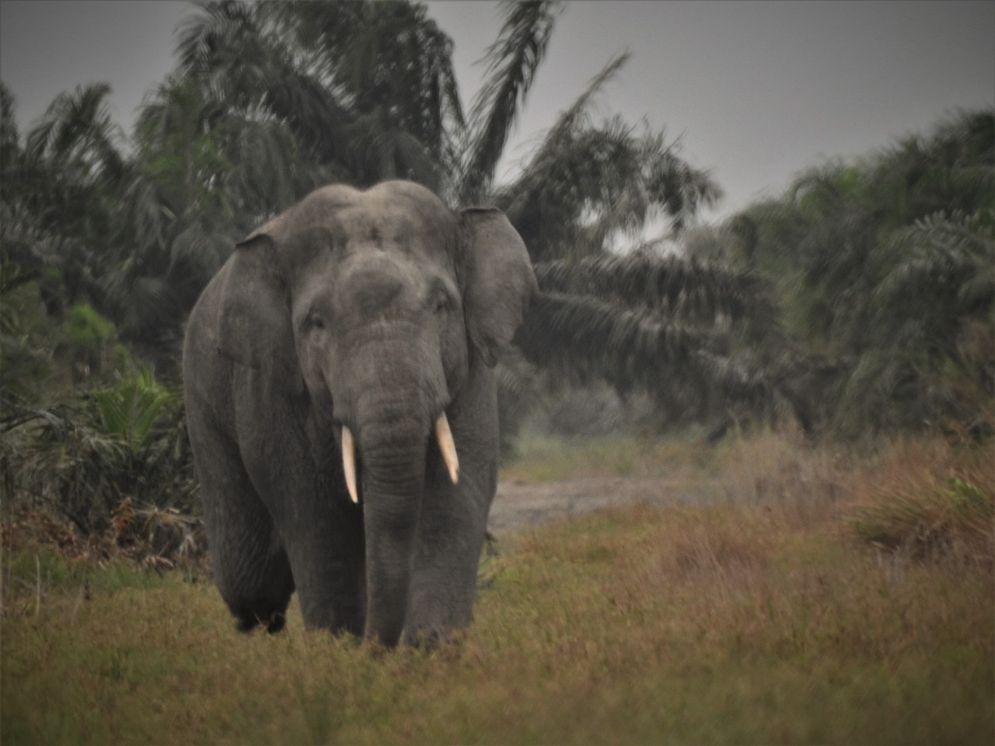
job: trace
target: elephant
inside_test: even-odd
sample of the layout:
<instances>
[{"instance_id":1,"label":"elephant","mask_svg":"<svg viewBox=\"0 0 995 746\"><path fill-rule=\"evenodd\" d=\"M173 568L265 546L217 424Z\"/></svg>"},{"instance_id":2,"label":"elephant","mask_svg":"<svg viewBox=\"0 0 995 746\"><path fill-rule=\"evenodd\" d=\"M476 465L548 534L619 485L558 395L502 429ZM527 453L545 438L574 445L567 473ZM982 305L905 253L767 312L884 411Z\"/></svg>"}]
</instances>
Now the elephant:
<instances>
[{"instance_id":1,"label":"elephant","mask_svg":"<svg viewBox=\"0 0 995 746\"><path fill-rule=\"evenodd\" d=\"M182 363L187 421L215 582L239 629L281 630L292 592L297 591L305 626L355 635L387 647L449 638L470 623L488 514L497 487L498 423L494 365L510 343L538 289L526 245L502 211L482 206L452 211L428 188L398 179L360 190L343 184L320 187L243 239L203 291L187 320Z\"/></svg>"}]
</instances>

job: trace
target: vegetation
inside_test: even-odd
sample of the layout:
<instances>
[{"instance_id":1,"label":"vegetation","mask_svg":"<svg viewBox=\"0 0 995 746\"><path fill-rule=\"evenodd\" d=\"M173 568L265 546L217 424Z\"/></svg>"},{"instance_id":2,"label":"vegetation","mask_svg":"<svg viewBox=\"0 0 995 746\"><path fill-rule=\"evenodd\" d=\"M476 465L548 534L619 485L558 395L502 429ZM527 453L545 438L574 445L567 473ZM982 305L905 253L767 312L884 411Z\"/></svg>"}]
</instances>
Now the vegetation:
<instances>
[{"instance_id":1,"label":"vegetation","mask_svg":"<svg viewBox=\"0 0 995 746\"><path fill-rule=\"evenodd\" d=\"M3 742L84 742L517 743L696 742L887 743L986 742L995 728L991 520L986 528L987 555L953 551L919 554L914 546L881 548L860 539L861 504L870 495L933 494L936 475L955 477L992 507L995 479L990 453L951 447L938 439L908 441L873 459L855 458L840 450L809 450L798 439L767 435L725 445L708 456L690 442L662 444L674 469L703 480L721 503L667 508L633 507L604 512L502 538L484 565L475 622L462 643L430 652L409 649L378 657L349 639L304 631L296 605L281 636L237 634L213 588L174 574L141 573L112 561L103 567L55 558L8 530L4 604L2 731Z\"/></svg>"},{"instance_id":2,"label":"vegetation","mask_svg":"<svg viewBox=\"0 0 995 746\"><path fill-rule=\"evenodd\" d=\"M822 418L837 431L849 435L955 425L979 434L990 434L995 360L995 116L991 110L957 113L926 136L911 136L856 163L831 162L802 174L783 198L759 203L731 219L718 241L706 242L711 252L771 278L776 283L784 325L803 348L832 360L835 368L819 392L823 402Z\"/></svg>"},{"instance_id":3,"label":"vegetation","mask_svg":"<svg viewBox=\"0 0 995 746\"><path fill-rule=\"evenodd\" d=\"M982 110L953 115L929 136L915 136L854 163L829 163L800 175L784 197L755 204L718 227L694 229L683 238L683 253L663 260L647 246L624 255L540 262L536 267L544 296L519 338L526 357L543 368L554 366L562 377L602 377L624 392L635 387L653 393L661 419L670 425L701 421L717 423L789 417L813 434L852 438L938 428L990 437L992 429L995 367L995 114Z\"/></svg>"},{"instance_id":4,"label":"vegetation","mask_svg":"<svg viewBox=\"0 0 995 746\"><path fill-rule=\"evenodd\" d=\"M137 558L169 563L203 551L203 541L193 502L194 484L191 461L181 409L174 394L157 383L147 371L127 375L113 385L92 390L84 400L43 411L14 406L6 418L3 457L5 476L3 487L7 520L30 511L49 512L71 523L73 532L93 543L106 542L117 548L134 541L139 519L144 519L148 541L137 547Z\"/></svg>"}]
</instances>

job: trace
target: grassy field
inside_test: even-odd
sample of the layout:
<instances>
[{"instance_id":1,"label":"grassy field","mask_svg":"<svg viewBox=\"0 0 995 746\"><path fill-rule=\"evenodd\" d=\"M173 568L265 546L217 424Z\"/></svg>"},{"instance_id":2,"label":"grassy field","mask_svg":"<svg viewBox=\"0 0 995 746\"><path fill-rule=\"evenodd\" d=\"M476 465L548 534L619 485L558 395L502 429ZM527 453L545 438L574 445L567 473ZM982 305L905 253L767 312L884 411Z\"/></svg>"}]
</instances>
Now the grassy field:
<instances>
[{"instance_id":1,"label":"grassy field","mask_svg":"<svg viewBox=\"0 0 995 746\"><path fill-rule=\"evenodd\" d=\"M689 474L711 467L730 499L710 507L653 508L633 506L528 530L500 542L498 554L485 560L475 623L460 643L432 652L401 650L383 654L348 640L304 631L295 607L284 634L239 636L212 586L177 572L158 575L115 562L97 567L22 546L5 554L0 735L4 744L43 743L991 743L995 738L995 672L991 505L995 484L991 455L930 442L903 444L861 465L824 451L801 453L795 445L773 437L740 442L700 463L678 463L679 446L658 446ZM519 464L518 480L531 474L529 464Z\"/></svg>"}]
</instances>

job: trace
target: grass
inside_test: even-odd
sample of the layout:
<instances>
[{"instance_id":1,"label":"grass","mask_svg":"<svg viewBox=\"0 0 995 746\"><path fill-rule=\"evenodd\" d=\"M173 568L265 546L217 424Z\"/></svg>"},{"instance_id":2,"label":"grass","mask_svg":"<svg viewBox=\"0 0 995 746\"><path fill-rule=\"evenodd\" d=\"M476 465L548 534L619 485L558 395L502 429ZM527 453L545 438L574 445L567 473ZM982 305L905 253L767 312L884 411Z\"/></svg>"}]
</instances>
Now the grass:
<instances>
[{"instance_id":1,"label":"grass","mask_svg":"<svg viewBox=\"0 0 995 746\"><path fill-rule=\"evenodd\" d=\"M894 488L903 454L896 450L860 470L828 453L799 454L772 436L712 456L725 465L717 486L742 495L721 505L670 508L626 507L525 531L501 542L500 555L486 560L475 622L461 643L432 652L402 650L380 655L353 641L304 631L295 606L284 634L239 636L212 586L173 573L158 574L111 567L61 568L59 558L8 557L3 618L0 739L5 743L840 743L991 743L995 737L995 607L992 566L970 554L875 549L854 526L869 498ZM990 497L995 484L979 459L949 449L910 453L922 468L902 489L971 473L975 490Z\"/></svg>"},{"instance_id":2,"label":"grass","mask_svg":"<svg viewBox=\"0 0 995 746\"><path fill-rule=\"evenodd\" d=\"M991 563L995 557L992 526L995 519L995 456L990 449L970 450L951 460L943 445L934 441L901 442L891 449L873 477L858 486L850 522L857 534L866 541L885 549L905 552L920 558L936 555L955 554L970 562Z\"/></svg>"},{"instance_id":3,"label":"grass","mask_svg":"<svg viewBox=\"0 0 995 746\"><path fill-rule=\"evenodd\" d=\"M851 455L829 446L811 448L799 433L777 433L768 431L756 433L747 438L730 438L713 447L703 446L700 439L685 436L654 439L629 435L575 439L557 438L527 431L518 443L516 457L501 467L500 478L503 483L540 484L579 479L633 478L652 481L666 494L687 502L784 505L792 510L817 511L839 499L856 463Z\"/></svg>"},{"instance_id":4,"label":"grass","mask_svg":"<svg viewBox=\"0 0 995 746\"><path fill-rule=\"evenodd\" d=\"M695 448L691 442L679 439L653 440L630 435L567 439L526 431L517 441L515 458L501 469L502 479L531 483L551 482L586 477L656 477L665 475L669 464L678 463L690 467L701 464L694 459Z\"/></svg>"}]
</instances>

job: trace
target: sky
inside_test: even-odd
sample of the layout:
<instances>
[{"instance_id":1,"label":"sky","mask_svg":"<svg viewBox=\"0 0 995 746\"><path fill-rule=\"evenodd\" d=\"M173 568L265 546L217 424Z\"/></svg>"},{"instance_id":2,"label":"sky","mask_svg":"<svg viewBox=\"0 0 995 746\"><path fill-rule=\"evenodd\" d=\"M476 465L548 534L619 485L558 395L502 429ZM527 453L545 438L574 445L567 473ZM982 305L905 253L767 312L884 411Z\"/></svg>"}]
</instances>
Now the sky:
<instances>
[{"instance_id":1,"label":"sky","mask_svg":"<svg viewBox=\"0 0 995 746\"><path fill-rule=\"evenodd\" d=\"M705 219L721 219L759 197L780 195L797 172L831 157L853 158L888 144L895 137L923 131L958 109L995 106L995 1L847 2L665 2L567 2L556 25L547 54L499 170L506 178L592 77L617 53L629 50L632 59L598 99L598 116L620 114L633 124L642 121L680 141L682 155L695 166L709 169L727 196ZM22 131L60 91L85 83L107 80L113 88L112 110L127 130L144 95L172 69L175 25L193 9L185 1L0 0L0 76L15 94ZM464 101L468 108L486 72L478 62L501 26L497 2L428 2L429 14L454 41L454 62Z\"/></svg>"}]
</instances>

